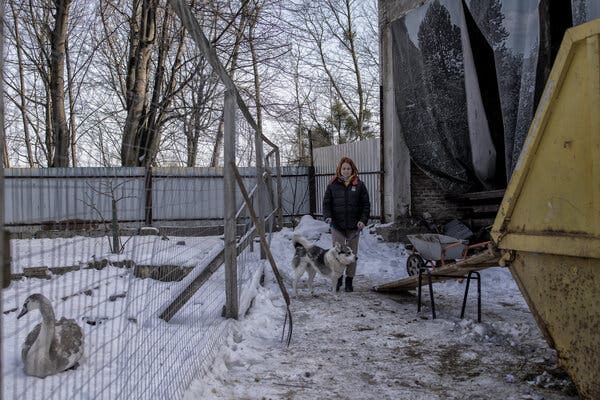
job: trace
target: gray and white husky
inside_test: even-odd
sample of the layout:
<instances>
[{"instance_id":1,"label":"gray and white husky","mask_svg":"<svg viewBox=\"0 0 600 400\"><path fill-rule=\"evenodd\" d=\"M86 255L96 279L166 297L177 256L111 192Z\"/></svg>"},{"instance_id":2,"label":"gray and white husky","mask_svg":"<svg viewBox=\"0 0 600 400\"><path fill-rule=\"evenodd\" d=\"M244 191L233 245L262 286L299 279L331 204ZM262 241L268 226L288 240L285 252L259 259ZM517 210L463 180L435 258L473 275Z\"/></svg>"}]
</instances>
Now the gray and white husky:
<instances>
[{"instance_id":1,"label":"gray and white husky","mask_svg":"<svg viewBox=\"0 0 600 400\"><path fill-rule=\"evenodd\" d=\"M298 296L297 287L298 283L304 272L308 272L309 279L308 281L311 294L314 294L314 288L313 281L317 271L331 279L332 289L334 292L338 278L342 276L346 266L355 261L356 257L352 250L349 246L337 243L331 248L327 250L313 244L301 235L294 235L293 241L295 249L294 257L292 262L295 274L295 278L293 283L294 295Z\"/></svg>"}]
</instances>

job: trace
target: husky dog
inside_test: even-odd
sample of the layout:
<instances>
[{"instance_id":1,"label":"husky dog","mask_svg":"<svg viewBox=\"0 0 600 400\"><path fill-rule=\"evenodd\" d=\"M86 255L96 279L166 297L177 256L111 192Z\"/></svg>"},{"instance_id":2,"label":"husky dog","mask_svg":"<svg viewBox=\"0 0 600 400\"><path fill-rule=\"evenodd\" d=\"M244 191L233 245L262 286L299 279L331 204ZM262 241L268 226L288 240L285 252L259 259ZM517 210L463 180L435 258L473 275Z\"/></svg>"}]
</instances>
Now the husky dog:
<instances>
[{"instance_id":1,"label":"husky dog","mask_svg":"<svg viewBox=\"0 0 600 400\"><path fill-rule=\"evenodd\" d=\"M292 262L295 274L293 285L295 296L298 295L297 288L298 282L306 270L309 276L308 284L312 295L314 291L313 281L317 271L330 278L334 292L338 278L342 276L346 266L355 261L356 257L352 250L349 246L337 243L329 250L324 249L311 243L305 238L299 235L295 235L293 241L295 249L294 257Z\"/></svg>"}]
</instances>

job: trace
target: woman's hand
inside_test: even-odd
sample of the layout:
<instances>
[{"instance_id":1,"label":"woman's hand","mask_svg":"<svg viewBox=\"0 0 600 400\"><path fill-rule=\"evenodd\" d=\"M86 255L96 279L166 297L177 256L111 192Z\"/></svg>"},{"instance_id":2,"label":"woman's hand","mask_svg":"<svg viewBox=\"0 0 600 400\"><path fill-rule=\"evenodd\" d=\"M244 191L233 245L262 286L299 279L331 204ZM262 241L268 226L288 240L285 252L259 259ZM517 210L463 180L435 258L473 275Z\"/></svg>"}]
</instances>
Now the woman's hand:
<instances>
[{"instance_id":1,"label":"woman's hand","mask_svg":"<svg viewBox=\"0 0 600 400\"><path fill-rule=\"evenodd\" d=\"M357 224L358 229L360 230L364 229L365 225L362 221L359 221Z\"/></svg>"}]
</instances>

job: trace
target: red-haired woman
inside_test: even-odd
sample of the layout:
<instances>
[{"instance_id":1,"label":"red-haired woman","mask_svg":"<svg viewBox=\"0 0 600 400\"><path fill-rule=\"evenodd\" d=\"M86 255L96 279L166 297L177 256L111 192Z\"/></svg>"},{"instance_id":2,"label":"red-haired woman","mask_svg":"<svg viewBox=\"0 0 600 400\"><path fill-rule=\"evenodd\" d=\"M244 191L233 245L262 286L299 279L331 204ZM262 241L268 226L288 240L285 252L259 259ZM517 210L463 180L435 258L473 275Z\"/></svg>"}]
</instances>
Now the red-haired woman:
<instances>
[{"instance_id":1,"label":"red-haired woman","mask_svg":"<svg viewBox=\"0 0 600 400\"><path fill-rule=\"evenodd\" d=\"M368 221L370 213L370 202L367 188L358 176L358 170L353 160L347 157L341 157L336 170L336 176L328 184L323 201L323 214L325 221L331 225L333 243L347 243L357 256L360 230L364 228ZM353 292L353 280L356 270L356 262L347 266L345 273L345 292ZM343 276L337 281L336 292L342 287Z\"/></svg>"}]
</instances>

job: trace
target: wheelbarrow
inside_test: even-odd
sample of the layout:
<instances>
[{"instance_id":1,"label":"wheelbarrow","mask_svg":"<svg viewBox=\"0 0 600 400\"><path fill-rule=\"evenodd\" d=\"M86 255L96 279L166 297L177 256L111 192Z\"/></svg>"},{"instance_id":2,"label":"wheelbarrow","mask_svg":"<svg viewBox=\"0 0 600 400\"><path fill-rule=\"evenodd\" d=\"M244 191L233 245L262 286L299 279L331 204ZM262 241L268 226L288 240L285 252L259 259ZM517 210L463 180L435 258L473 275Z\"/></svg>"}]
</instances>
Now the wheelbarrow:
<instances>
[{"instance_id":1,"label":"wheelbarrow","mask_svg":"<svg viewBox=\"0 0 600 400\"><path fill-rule=\"evenodd\" d=\"M469 241L440 234L417 234L415 235L406 235L411 243L407 248L411 253L407 259L406 266L407 272L409 276L413 276L418 275L419 271L428 268L434 268L444 266L446 263L465 258L470 250L487 246L489 242L486 242L469 245Z\"/></svg>"}]
</instances>

